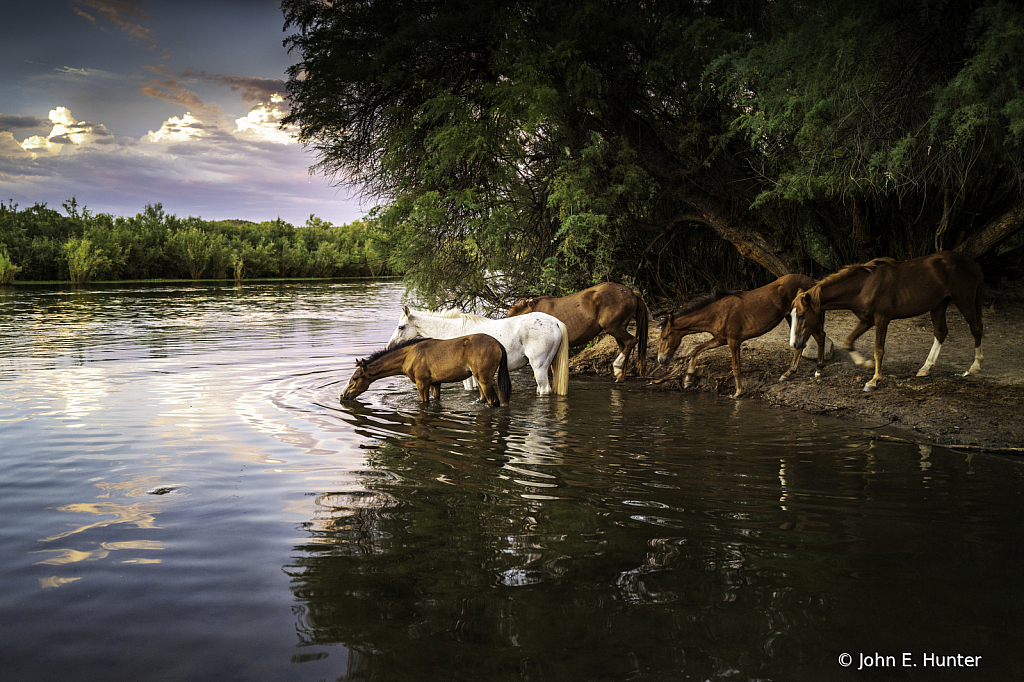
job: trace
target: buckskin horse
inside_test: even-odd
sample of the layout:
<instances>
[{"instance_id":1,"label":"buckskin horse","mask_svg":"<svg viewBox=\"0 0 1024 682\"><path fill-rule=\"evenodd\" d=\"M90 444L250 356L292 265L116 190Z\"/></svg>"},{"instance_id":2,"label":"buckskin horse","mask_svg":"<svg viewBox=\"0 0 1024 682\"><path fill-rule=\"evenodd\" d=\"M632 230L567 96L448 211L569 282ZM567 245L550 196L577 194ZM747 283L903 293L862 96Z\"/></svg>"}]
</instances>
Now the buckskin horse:
<instances>
[{"instance_id":1,"label":"buckskin horse","mask_svg":"<svg viewBox=\"0 0 1024 682\"><path fill-rule=\"evenodd\" d=\"M565 395L568 391L568 337L565 325L557 319L544 313L535 313L517 318L496 320L457 311L428 312L412 311L405 305L397 326L388 343L388 348L418 336L441 339L449 339L471 333L486 333L497 339L507 351L509 370L516 370L528 364L532 367L540 396L553 392L548 377L548 369L552 371L555 395Z\"/></svg>"},{"instance_id":2,"label":"buckskin horse","mask_svg":"<svg viewBox=\"0 0 1024 682\"><path fill-rule=\"evenodd\" d=\"M639 292L620 284L606 282L565 297L540 296L520 300L510 307L506 318L533 312L547 313L562 321L568 330L570 347L586 344L603 331L615 338L619 352L613 363L613 372L618 383L625 379L625 368L635 347L638 353L637 364L641 376L645 373L646 367L649 317L648 310ZM631 318L636 320L636 337L630 335L626 328Z\"/></svg>"},{"instance_id":3,"label":"buckskin horse","mask_svg":"<svg viewBox=\"0 0 1024 682\"><path fill-rule=\"evenodd\" d=\"M850 309L859 320L843 345L858 366L870 366L871 361L863 358L854 348L855 341L868 329L875 326L874 375L864 386L864 391L876 391L880 377L887 329L890 321L930 313L934 335L933 345L917 376L927 376L937 359L948 333L946 310L951 300L966 319L975 341L975 360L964 375L981 372L983 324L982 320L983 272L977 263L959 252L943 251L923 257L899 262L891 258L878 258L864 264L848 266L798 294L793 302L791 332L791 346L801 349L809 336L821 329L821 318L825 310Z\"/></svg>"},{"instance_id":4,"label":"buckskin horse","mask_svg":"<svg viewBox=\"0 0 1024 682\"><path fill-rule=\"evenodd\" d=\"M732 368L736 386L734 398L742 396L740 347L743 341L760 336L772 330L785 318L788 322L793 299L802 288L812 287L815 283L812 278L799 274L788 274L767 285L750 291L738 292L716 291L691 303L675 313L670 313L663 322L658 349L658 362L665 365L671 360L684 336L701 332L711 333L713 337L692 351L684 380L684 388L692 387L698 356L705 351L728 343L732 356ZM813 335L818 344L817 368L823 368L823 356L825 345L825 335L820 326ZM794 352L790 368L779 379L788 380L798 369L802 346Z\"/></svg>"},{"instance_id":5,"label":"buckskin horse","mask_svg":"<svg viewBox=\"0 0 1024 682\"><path fill-rule=\"evenodd\" d=\"M447 340L416 338L376 352L367 358L356 360L357 368L341 396L341 400L350 400L363 393L376 379L403 374L415 382L421 402L429 402L430 397L440 400L440 384L451 382L460 382L471 376L476 380L481 396L480 401L493 406L510 404L511 386L506 350L496 339L486 334L479 333ZM493 381L497 370L497 392Z\"/></svg>"}]
</instances>

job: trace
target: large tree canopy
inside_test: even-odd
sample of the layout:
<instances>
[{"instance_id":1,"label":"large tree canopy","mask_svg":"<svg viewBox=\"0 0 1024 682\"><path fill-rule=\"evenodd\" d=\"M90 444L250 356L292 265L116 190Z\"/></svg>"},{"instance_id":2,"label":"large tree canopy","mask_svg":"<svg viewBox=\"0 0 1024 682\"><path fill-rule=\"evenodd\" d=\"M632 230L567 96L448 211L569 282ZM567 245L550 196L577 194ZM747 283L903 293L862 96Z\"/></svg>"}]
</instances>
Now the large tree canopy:
<instances>
[{"instance_id":1,"label":"large tree canopy","mask_svg":"<svg viewBox=\"0 0 1024 682\"><path fill-rule=\"evenodd\" d=\"M1015 3L871 0L811 4L793 0L615 1L284 0L288 46L300 57L289 73L290 117L317 156L316 170L359 188L379 204L377 219L394 246L392 252L420 297L435 305L467 303L477 297L496 307L527 291L562 294L605 279L628 280L656 293L673 295L713 283L747 286L793 270L817 275L846 263L880 255L907 257L956 246L976 257L1019 248L1021 220L1021 143L1024 136L1024 15Z\"/></svg>"}]
</instances>

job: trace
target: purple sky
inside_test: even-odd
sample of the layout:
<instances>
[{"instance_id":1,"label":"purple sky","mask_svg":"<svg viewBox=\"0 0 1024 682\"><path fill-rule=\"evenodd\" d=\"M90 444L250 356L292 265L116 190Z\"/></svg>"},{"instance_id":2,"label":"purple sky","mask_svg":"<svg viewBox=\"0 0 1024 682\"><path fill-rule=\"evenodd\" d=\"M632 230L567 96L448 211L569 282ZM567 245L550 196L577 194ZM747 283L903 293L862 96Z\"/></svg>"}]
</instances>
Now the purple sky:
<instances>
[{"instance_id":1,"label":"purple sky","mask_svg":"<svg viewBox=\"0 0 1024 682\"><path fill-rule=\"evenodd\" d=\"M168 213L214 220L237 218L258 221L279 218L303 226L311 214L338 225L361 218L371 207L344 187L333 187L327 178L307 174L315 158L276 125L285 112L284 94L285 69L298 58L284 49L283 15L277 0L38 0L10 5L0 26L0 200L26 208L38 202L56 209L73 196L91 212L133 216L150 203L162 203Z\"/></svg>"}]
</instances>

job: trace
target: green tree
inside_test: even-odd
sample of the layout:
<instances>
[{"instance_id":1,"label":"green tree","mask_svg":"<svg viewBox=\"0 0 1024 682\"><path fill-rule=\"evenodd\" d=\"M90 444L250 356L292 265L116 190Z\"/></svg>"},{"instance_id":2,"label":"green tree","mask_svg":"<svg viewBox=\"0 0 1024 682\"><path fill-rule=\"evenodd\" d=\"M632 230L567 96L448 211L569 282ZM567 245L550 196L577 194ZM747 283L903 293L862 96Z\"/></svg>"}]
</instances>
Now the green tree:
<instances>
[{"instance_id":1,"label":"green tree","mask_svg":"<svg viewBox=\"0 0 1024 682\"><path fill-rule=\"evenodd\" d=\"M299 59L289 72L290 116L304 142L317 153L316 170L353 184L382 203L375 215L389 247L389 261L430 304L461 303L478 296L496 306L529 288L560 294L603 279L630 279L671 294L701 278L745 286L794 270L817 274L847 261L877 255L909 256L958 245L978 257L1018 232L1023 214L1019 157L1024 114L1021 12L1014 3L869 0L810 5L792 0L716 0L700 3L582 0L577 3L413 0L392 2L284 0L285 23L295 31L286 42Z\"/></svg>"},{"instance_id":2,"label":"green tree","mask_svg":"<svg viewBox=\"0 0 1024 682\"><path fill-rule=\"evenodd\" d=\"M23 268L17 265L10 259L6 246L0 243L0 285L8 285L13 283L14 279Z\"/></svg>"},{"instance_id":3,"label":"green tree","mask_svg":"<svg viewBox=\"0 0 1024 682\"><path fill-rule=\"evenodd\" d=\"M62 250L67 261L68 272L70 280L77 284L84 284L92 281L100 270L110 265L110 258L100 249L95 247L88 238L72 238L63 244Z\"/></svg>"}]
</instances>

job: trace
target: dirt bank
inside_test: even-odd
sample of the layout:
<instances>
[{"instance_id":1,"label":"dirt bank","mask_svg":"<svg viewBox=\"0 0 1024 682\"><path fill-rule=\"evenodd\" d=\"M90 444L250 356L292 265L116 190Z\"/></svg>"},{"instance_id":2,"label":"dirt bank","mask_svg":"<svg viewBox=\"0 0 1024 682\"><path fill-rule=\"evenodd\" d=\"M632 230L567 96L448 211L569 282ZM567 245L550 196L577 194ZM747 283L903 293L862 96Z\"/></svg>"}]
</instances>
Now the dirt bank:
<instances>
[{"instance_id":1,"label":"dirt bank","mask_svg":"<svg viewBox=\"0 0 1024 682\"><path fill-rule=\"evenodd\" d=\"M847 310L827 313L826 332L837 346L821 377L814 379L814 361L804 358L793 381L779 382L792 357L788 342L788 325L783 321L773 332L744 342L741 352L745 393L741 400L758 399L779 407L862 420L882 438L899 438L961 448L1024 453L1024 361L1019 348L1024 335L1024 303L1019 296L989 294L985 314L984 361L981 375L961 376L974 359L973 339L960 313L952 305L946 313L950 332L938 362L928 377L915 377L933 343L929 316L891 322L887 338L880 389L868 394L862 388L874 370L856 367L841 346L856 320ZM635 390L682 391L682 378L691 350L711 336L699 333L685 338L671 363L662 367L656 360L659 331L657 323L651 325L646 376L639 379L631 366L626 385ZM729 398L735 391L729 350L725 346L706 352L699 358L695 386L684 390L712 392ZM611 364L616 352L615 340L606 336L571 358L571 373L607 375L611 382ZM855 345L866 358L873 354L874 330L870 330Z\"/></svg>"}]
</instances>

